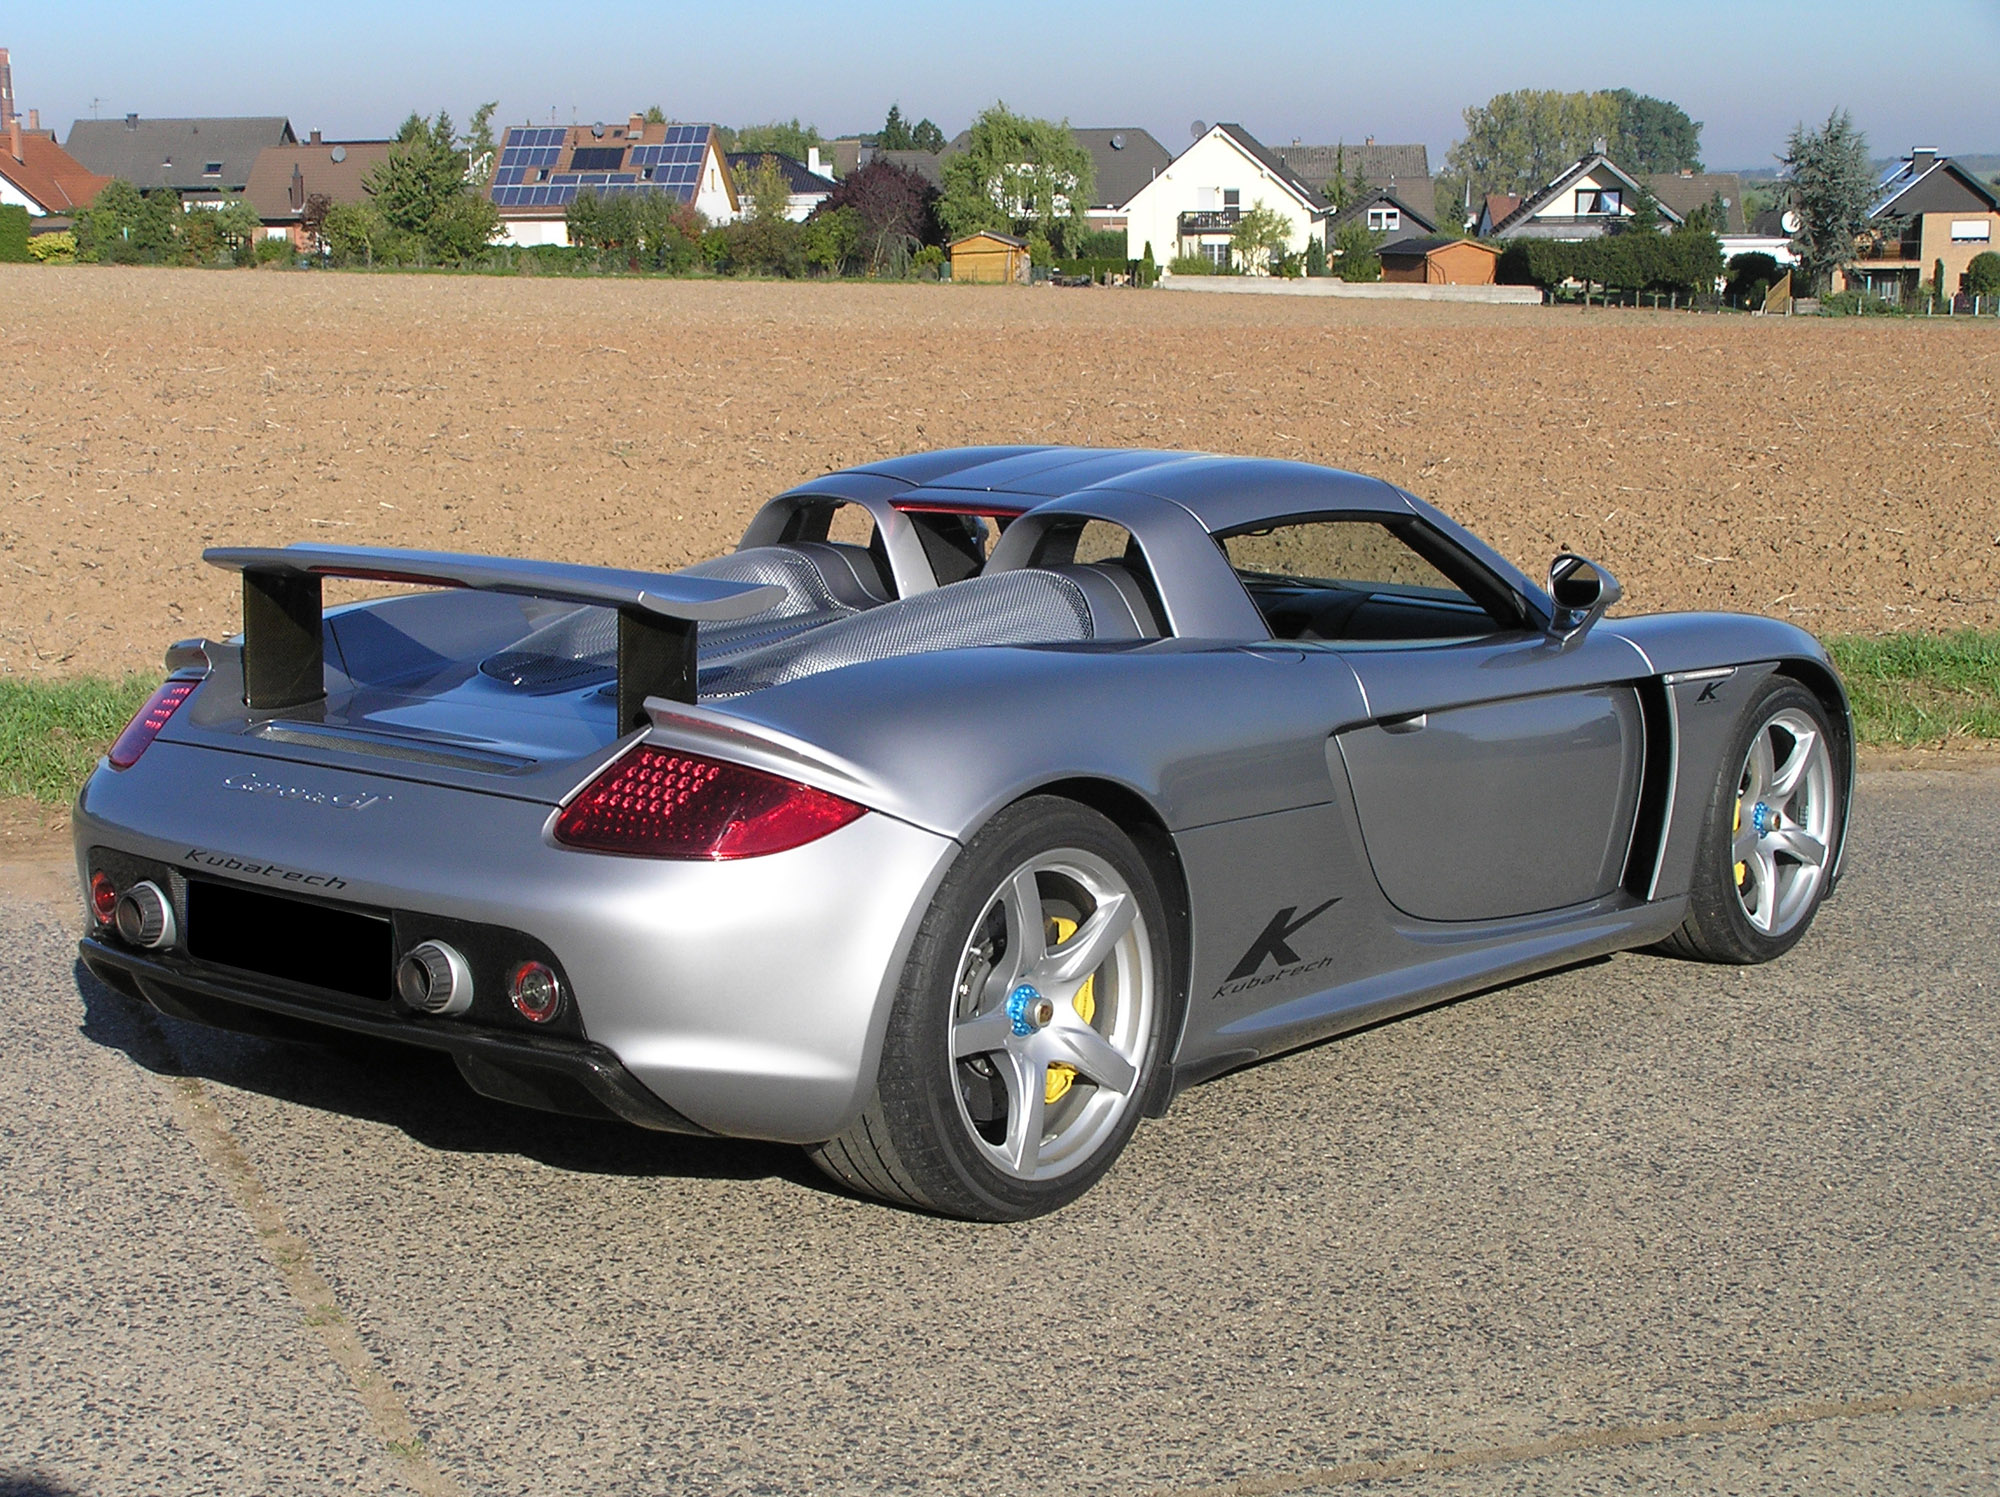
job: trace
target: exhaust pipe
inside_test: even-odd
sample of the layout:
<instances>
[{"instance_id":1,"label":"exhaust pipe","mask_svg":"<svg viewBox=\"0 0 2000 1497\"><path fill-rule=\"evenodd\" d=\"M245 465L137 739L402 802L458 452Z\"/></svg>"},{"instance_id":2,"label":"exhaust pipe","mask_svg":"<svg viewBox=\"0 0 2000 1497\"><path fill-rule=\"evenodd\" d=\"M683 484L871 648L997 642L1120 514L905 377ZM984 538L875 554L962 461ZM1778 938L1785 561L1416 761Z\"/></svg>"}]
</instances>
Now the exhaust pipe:
<instances>
[{"instance_id":1,"label":"exhaust pipe","mask_svg":"<svg viewBox=\"0 0 2000 1497\"><path fill-rule=\"evenodd\" d=\"M450 945L437 941L426 941L411 949L402 959L397 968L397 990L403 1001L414 1009L440 1016L457 1015L469 1009L473 1000L473 979L464 956Z\"/></svg>"},{"instance_id":2,"label":"exhaust pipe","mask_svg":"<svg viewBox=\"0 0 2000 1497\"><path fill-rule=\"evenodd\" d=\"M160 949L174 944L177 932L173 908L165 893L154 883L145 880L131 888L118 898L114 910L113 922L121 939L132 945L147 949Z\"/></svg>"}]
</instances>

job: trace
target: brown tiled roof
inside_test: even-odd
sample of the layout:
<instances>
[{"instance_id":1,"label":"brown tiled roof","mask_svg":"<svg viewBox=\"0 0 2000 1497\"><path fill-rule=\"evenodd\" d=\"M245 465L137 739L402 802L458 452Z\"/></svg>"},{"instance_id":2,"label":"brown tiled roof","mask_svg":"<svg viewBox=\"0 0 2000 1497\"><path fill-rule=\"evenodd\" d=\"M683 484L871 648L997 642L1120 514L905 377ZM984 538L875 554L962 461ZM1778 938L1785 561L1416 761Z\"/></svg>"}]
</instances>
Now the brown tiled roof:
<instances>
[{"instance_id":1,"label":"brown tiled roof","mask_svg":"<svg viewBox=\"0 0 2000 1497\"><path fill-rule=\"evenodd\" d=\"M67 215L86 207L112 178L90 172L58 145L50 134L20 130L17 156L13 134L0 134L0 175L51 215Z\"/></svg>"},{"instance_id":2,"label":"brown tiled roof","mask_svg":"<svg viewBox=\"0 0 2000 1497\"><path fill-rule=\"evenodd\" d=\"M368 195L363 184L366 177L387 158L395 143L384 140L274 145L262 149L253 164L243 196L266 224L297 220L308 197L323 193L337 204L364 201ZM294 190L294 172L300 180ZM337 151L343 159L333 159Z\"/></svg>"},{"instance_id":3,"label":"brown tiled roof","mask_svg":"<svg viewBox=\"0 0 2000 1497\"><path fill-rule=\"evenodd\" d=\"M1743 191L1740 175L1733 173L1707 173L1701 174L1657 173L1647 175L1644 181L1656 200L1685 220L1700 208L1711 205L1718 197L1724 201L1724 221L1714 229L1719 234L1741 234L1745 232L1742 198Z\"/></svg>"}]
</instances>

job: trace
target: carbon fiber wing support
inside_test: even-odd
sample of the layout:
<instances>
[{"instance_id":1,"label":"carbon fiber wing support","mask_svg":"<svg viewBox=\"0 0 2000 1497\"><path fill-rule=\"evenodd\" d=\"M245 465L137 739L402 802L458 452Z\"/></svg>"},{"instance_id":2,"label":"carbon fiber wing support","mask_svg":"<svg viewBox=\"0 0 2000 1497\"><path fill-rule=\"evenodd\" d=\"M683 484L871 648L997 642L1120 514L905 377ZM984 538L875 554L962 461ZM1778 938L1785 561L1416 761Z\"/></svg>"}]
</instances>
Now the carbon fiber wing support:
<instances>
[{"instance_id":1,"label":"carbon fiber wing support","mask_svg":"<svg viewBox=\"0 0 2000 1497\"><path fill-rule=\"evenodd\" d=\"M283 548L209 548L203 560L244 576L243 671L247 706L278 713L324 699L323 578L334 577L500 592L617 609L617 709L621 733L648 724L644 702L648 696L692 703L695 699L698 625L747 618L778 604L785 594L776 586L578 565L426 551L294 544Z\"/></svg>"}]
</instances>

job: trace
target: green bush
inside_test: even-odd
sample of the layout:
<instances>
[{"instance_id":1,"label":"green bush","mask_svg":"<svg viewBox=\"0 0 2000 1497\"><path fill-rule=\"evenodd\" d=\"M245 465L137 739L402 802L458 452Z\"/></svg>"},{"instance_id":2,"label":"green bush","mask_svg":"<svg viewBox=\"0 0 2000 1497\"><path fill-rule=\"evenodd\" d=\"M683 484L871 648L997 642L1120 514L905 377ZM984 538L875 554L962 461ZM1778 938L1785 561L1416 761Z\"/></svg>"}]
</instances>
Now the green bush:
<instances>
[{"instance_id":1,"label":"green bush","mask_svg":"<svg viewBox=\"0 0 2000 1497\"><path fill-rule=\"evenodd\" d=\"M1974 257L1962 279L1962 289L1965 293L1982 297L1992 297L2000 294L2000 253L1988 251Z\"/></svg>"},{"instance_id":2,"label":"green bush","mask_svg":"<svg viewBox=\"0 0 2000 1497\"><path fill-rule=\"evenodd\" d=\"M254 256L256 264L261 267L275 264L296 265L298 253L288 237L259 239L255 242Z\"/></svg>"},{"instance_id":3,"label":"green bush","mask_svg":"<svg viewBox=\"0 0 2000 1497\"><path fill-rule=\"evenodd\" d=\"M29 243L29 253L32 259L45 264L74 264L77 258L77 244L75 235L71 230L34 236Z\"/></svg>"},{"instance_id":4,"label":"green bush","mask_svg":"<svg viewBox=\"0 0 2000 1497\"><path fill-rule=\"evenodd\" d=\"M1171 275L1202 276L1232 273L1229 269L1218 265L1206 256L1199 254L1177 254L1166 268Z\"/></svg>"},{"instance_id":5,"label":"green bush","mask_svg":"<svg viewBox=\"0 0 2000 1497\"><path fill-rule=\"evenodd\" d=\"M1537 285L1549 290L1572 280L1620 291L1676 292L1689 295L1709 293L1724 266L1717 236L1705 229L1684 227L1667 234L1642 231L1611 234L1587 241L1514 240L1503 251L1497 271L1500 283Z\"/></svg>"},{"instance_id":6,"label":"green bush","mask_svg":"<svg viewBox=\"0 0 2000 1497\"><path fill-rule=\"evenodd\" d=\"M1904 316L1907 310L1901 305L1873 293L1856 288L1826 295L1820 298L1818 310L1820 316Z\"/></svg>"},{"instance_id":7,"label":"green bush","mask_svg":"<svg viewBox=\"0 0 2000 1497\"><path fill-rule=\"evenodd\" d=\"M29 215L25 207L18 205L0 205L0 263L28 263L31 258L29 247Z\"/></svg>"},{"instance_id":8,"label":"green bush","mask_svg":"<svg viewBox=\"0 0 2000 1497\"><path fill-rule=\"evenodd\" d=\"M1074 251L1074 259L1126 261L1126 235L1124 230L1099 230L1082 235Z\"/></svg>"},{"instance_id":9,"label":"green bush","mask_svg":"<svg viewBox=\"0 0 2000 1497\"><path fill-rule=\"evenodd\" d=\"M1728 260L1725 296L1738 305L1754 309L1760 307L1770 287L1776 283L1781 275L1776 257L1760 252L1737 254Z\"/></svg>"}]
</instances>

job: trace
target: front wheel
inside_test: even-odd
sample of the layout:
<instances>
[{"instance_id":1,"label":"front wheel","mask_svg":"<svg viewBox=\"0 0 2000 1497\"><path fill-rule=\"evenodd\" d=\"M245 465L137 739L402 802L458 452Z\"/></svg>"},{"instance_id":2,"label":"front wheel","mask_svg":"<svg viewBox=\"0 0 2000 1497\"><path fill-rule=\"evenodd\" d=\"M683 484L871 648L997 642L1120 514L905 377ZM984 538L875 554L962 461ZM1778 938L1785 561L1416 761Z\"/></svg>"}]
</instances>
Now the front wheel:
<instances>
[{"instance_id":1,"label":"front wheel","mask_svg":"<svg viewBox=\"0 0 2000 1497\"><path fill-rule=\"evenodd\" d=\"M889 1200L971 1219L1018 1220L1050 1211L1079 1196L1107 1170L1129 1139L1160 1064L1170 993L1166 915L1152 873L1131 842L1109 819L1071 802L1039 797L1009 807L972 841L941 887L914 943L890 1020L874 1095L850 1129L810 1152L820 1167L849 1187Z\"/></svg>"},{"instance_id":2,"label":"front wheel","mask_svg":"<svg viewBox=\"0 0 2000 1497\"><path fill-rule=\"evenodd\" d=\"M1802 937L1823 899L1845 822L1844 785L1836 769L1836 743L1825 709L1816 696L1795 682L1778 676L1746 707L1715 784L1697 855L1687 918L1666 944L1670 951L1714 961L1743 964L1764 962L1784 953Z\"/></svg>"}]
</instances>

